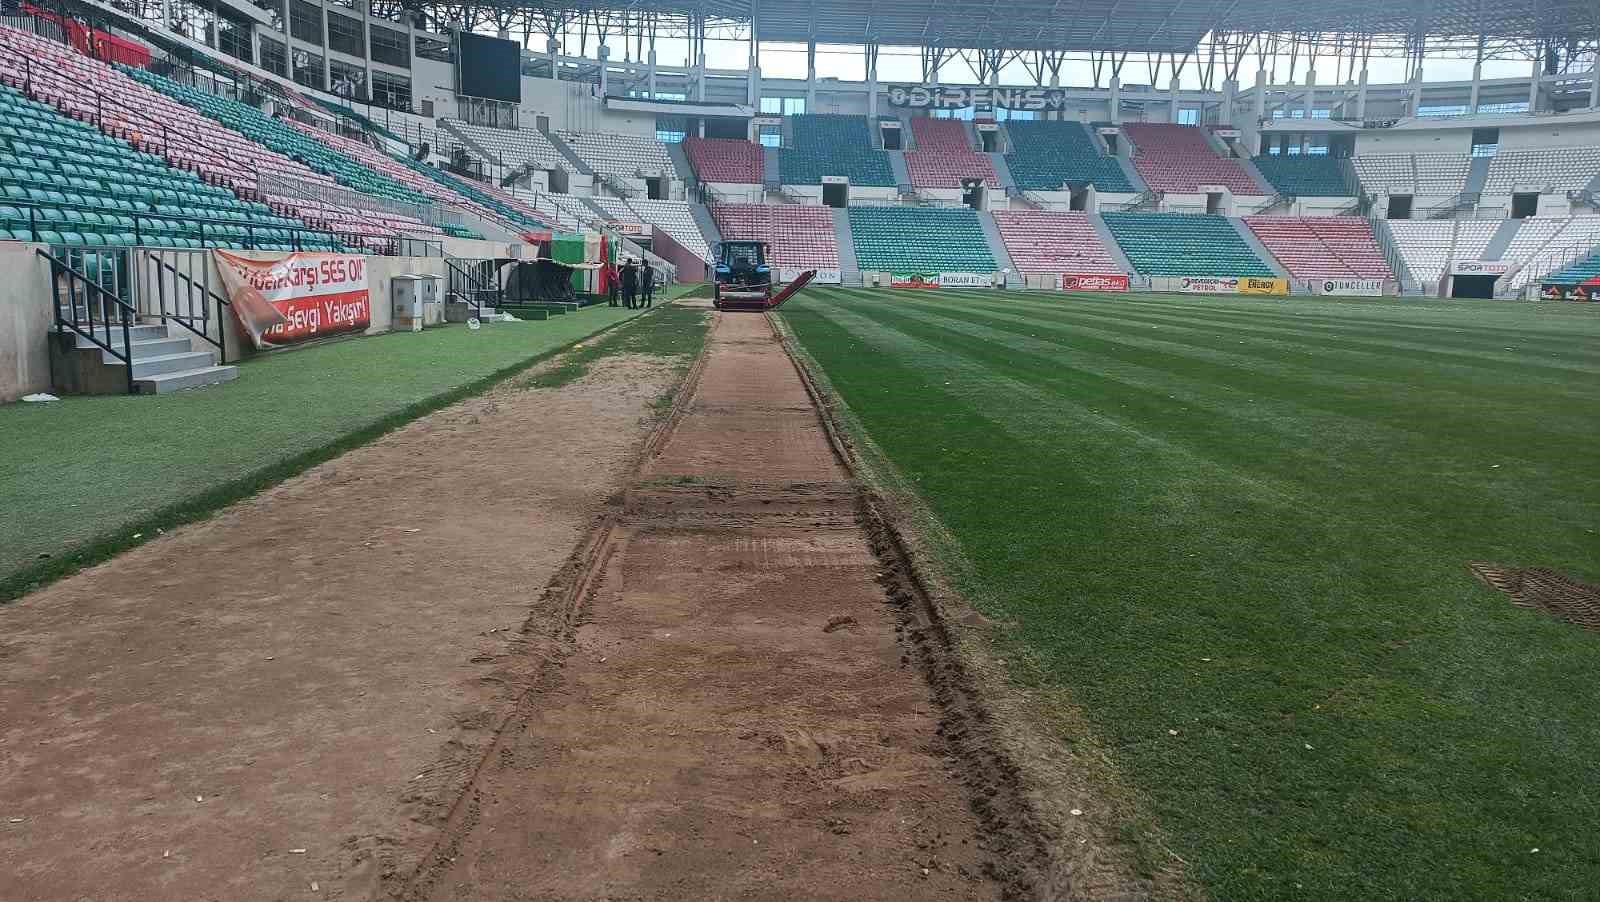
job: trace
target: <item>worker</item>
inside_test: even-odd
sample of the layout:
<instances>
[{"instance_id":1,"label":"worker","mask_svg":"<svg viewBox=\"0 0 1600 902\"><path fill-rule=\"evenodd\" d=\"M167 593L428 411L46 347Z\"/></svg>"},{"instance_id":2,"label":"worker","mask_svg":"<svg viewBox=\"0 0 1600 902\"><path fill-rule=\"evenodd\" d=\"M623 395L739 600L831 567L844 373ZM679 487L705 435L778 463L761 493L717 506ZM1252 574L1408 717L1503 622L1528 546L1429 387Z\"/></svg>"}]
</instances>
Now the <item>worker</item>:
<instances>
[{"instance_id":1,"label":"worker","mask_svg":"<svg viewBox=\"0 0 1600 902\"><path fill-rule=\"evenodd\" d=\"M614 261L604 264L603 275L606 283L608 298L608 306L617 308L620 292L620 277Z\"/></svg>"},{"instance_id":2,"label":"worker","mask_svg":"<svg viewBox=\"0 0 1600 902\"><path fill-rule=\"evenodd\" d=\"M645 308L653 308L653 297L655 272L647 259L643 264L641 275L641 285Z\"/></svg>"},{"instance_id":3,"label":"worker","mask_svg":"<svg viewBox=\"0 0 1600 902\"><path fill-rule=\"evenodd\" d=\"M638 272L632 259L628 258L621 270L622 282L622 289L624 304L629 309L634 309L637 301L637 284Z\"/></svg>"}]
</instances>

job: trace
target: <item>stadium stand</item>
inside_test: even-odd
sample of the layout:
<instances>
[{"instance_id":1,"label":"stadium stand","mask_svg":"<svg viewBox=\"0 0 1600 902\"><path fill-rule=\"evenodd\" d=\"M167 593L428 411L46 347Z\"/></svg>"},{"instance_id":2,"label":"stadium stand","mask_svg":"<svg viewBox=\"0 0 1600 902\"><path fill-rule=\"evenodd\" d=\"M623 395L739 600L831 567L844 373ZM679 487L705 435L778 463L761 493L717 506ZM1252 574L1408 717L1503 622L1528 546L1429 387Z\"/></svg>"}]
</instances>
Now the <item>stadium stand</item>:
<instances>
[{"instance_id":1,"label":"stadium stand","mask_svg":"<svg viewBox=\"0 0 1600 902\"><path fill-rule=\"evenodd\" d=\"M1140 123L1123 125L1124 130L1139 150L1133 164L1151 190L1179 193L1197 193L1200 185L1223 185L1237 195L1260 196L1265 191L1237 161L1220 157L1197 126Z\"/></svg>"},{"instance_id":2,"label":"stadium stand","mask_svg":"<svg viewBox=\"0 0 1600 902\"><path fill-rule=\"evenodd\" d=\"M1499 221L1402 220L1388 222L1402 259L1414 277L1425 282L1438 283L1451 261L1479 260L1499 226Z\"/></svg>"},{"instance_id":3,"label":"stadium stand","mask_svg":"<svg viewBox=\"0 0 1600 902\"><path fill-rule=\"evenodd\" d=\"M1076 212L1005 210L992 213L1013 264L1021 273L1059 273L1104 274L1121 272L1122 268L1102 241L1087 214Z\"/></svg>"},{"instance_id":4,"label":"stadium stand","mask_svg":"<svg viewBox=\"0 0 1600 902\"><path fill-rule=\"evenodd\" d=\"M14 86L29 82L33 90L59 110L86 121L98 121L102 132L127 139L136 147L161 154L172 165L196 171L206 179L287 210L307 224L337 234L347 242L377 250L401 234L437 237L441 232L412 218L396 214L359 211L311 198L262 192L261 174L283 175L311 184L335 184L333 179L258 143L104 63L80 55L64 46L7 26L0 26L0 48L11 52L0 54L0 76ZM114 101L108 105L100 91L114 92ZM25 59L39 64L25 67Z\"/></svg>"},{"instance_id":5,"label":"stadium stand","mask_svg":"<svg viewBox=\"0 0 1600 902\"><path fill-rule=\"evenodd\" d=\"M1011 147L1006 159L1016 185L1023 190L1061 190L1064 184L1076 187L1092 183L1099 192L1133 193L1135 188L1116 159L1102 155L1093 137L1082 123L1070 122L1016 120L1005 124Z\"/></svg>"},{"instance_id":6,"label":"stadium stand","mask_svg":"<svg viewBox=\"0 0 1600 902\"><path fill-rule=\"evenodd\" d=\"M769 243L770 261L776 266L828 269L839 269L840 263L837 240L831 208L812 205L719 204L710 208L718 229L726 240L761 240Z\"/></svg>"},{"instance_id":7,"label":"stadium stand","mask_svg":"<svg viewBox=\"0 0 1600 902\"><path fill-rule=\"evenodd\" d=\"M448 127L498 158L484 161L516 168L532 163L533 168L543 170L569 170L572 166L567 159L542 132L535 129L501 129L469 124L458 120L449 120Z\"/></svg>"},{"instance_id":8,"label":"stadium stand","mask_svg":"<svg viewBox=\"0 0 1600 902\"><path fill-rule=\"evenodd\" d=\"M636 178L643 172L662 172L670 174L674 171L672 160L664 144L654 139L636 135L561 130L555 134L596 173L621 178Z\"/></svg>"},{"instance_id":9,"label":"stadium stand","mask_svg":"<svg viewBox=\"0 0 1600 902\"><path fill-rule=\"evenodd\" d=\"M849 220L859 267L863 270L913 274L951 272L987 273L996 271L997 267L976 211L968 208L868 207L855 206L849 209Z\"/></svg>"},{"instance_id":10,"label":"stadium stand","mask_svg":"<svg viewBox=\"0 0 1600 902\"><path fill-rule=\"evenodd\" d=\"M1103 218L1130 262L1138 272L1148 275L1173 276L1273 277L1277 274L1259 258L1226 217L1200 214L1133 213L1105 213Z\"/></svg>"},{"instance_id":11,"label":"stadium stand","mask_svg":"<svg viewBox=\"0 0 1600 902\"><path fill-rule=\"evenodd\" d=\"M311 230L298 220L273 214L265 203L243 201L227 189L205 183L193 173L169 167L161 158L147 154L5 87L0 87L0 200L0 227L10 239L69 246L146 246L281 249L332 249L337 243L330 234Z\"/></svg>"},{"instance_id":12,"label":"stadium stand","mask_svg":"<svg viewBox=\"0 0 1600 902\"><path fill-rule=\"evenodd\" d=\"M1517 264L1519 268L1506 286L1513 290L1520 290L1529 284L1541 281L1555 281L1554 274L1566 278L1576 266L1567 264L1576 255L1583 255L1587 250L1600 246L1600 216L1579 216L1566 219L1549 220L1525 219L1517 237L1508 248L1506 259ZM1555 223L1556 227L1542 243L1534 244L1538 237L1535 233L1519 247L1517 239L1522 237L1521 232L1538 223L1546 221ZM1511 255L1512 250L1518 251L1514 261Z\"/></svg>"},{"instance_id":13,"label":"stadium stand","mask_svg":"<svg viewBox=\"0 0 1600 902\"><path fill-rule=\"evenodd\" d=\"M640 219L667 233L685 249L703 259L709 257L708 241L697 224L687 202L668 200L652 200L641 198L629 199L628 204Z\"/></svg>"},{"instance_id":14,"label":"stadium stand","mask_svg":"<svg viewBox=\"0 0 1600 902\"><path fill-rule=\"evenodd\" d=\"M1392 280L1394 276L1367 220L1359 217L1291 217L1256 216L1244 218L1245 223L1274 257L1282 263L1292 276L1303 279L1350 278Z\"/></svg>"},{"instance_id":15,"label":"stadium stand","mask_svg":"<svg viewBox=\"0 0 1600 902\"><path fill-rule=\"evenodd\" d=\"M682 143L692 167L703 182L743 184L761 184L764 180L764 152L761 146L748 141L732 139L709 139L689 137Z\"/></svg>"},{"instance_id":16,"label":"stadium stand","mask_svg":"<svg viewBox=\"0 0 1600 902\"><path fill-rule=\"evenodd\" d=\"M1428 196L1454 196L1464 191L1471 160L1467 154L1438 153L1418 154L1375 154L1357 155L1351 159L1359 180L1366 191L1375 194L1408 194Z\"/></svg>"},{"instance_id":17,"label":"stadium stand","mask_svg":"<svg viewBox=\"0 0 1600 902\"><path fill-rule=\"evenodd\" d=\"M1490 161L1485 193L1507 193L1520 186L1547 192L1560 192L1583 189L1600 174L1600 146L1583 146L1519 151L1500 150Z\"/></svg>"},{"instance_id":18,"label":"stadium stand","mask_svg":"<svg viewBox=\"0 0 1600 902\"><path fill-rule=\"evenodd\" d=\"M834 114L802 114L789 117L794 144L780 153L781 181L786 184L803 185L820 184L824 176L844 176L852 185L894 187L895 181L886 152L876 149L866 118L862 116Z\"/></svg>"},{"instance_id":19,"label":"stadium stand","mask_svg":"<svg viewBox=\"0 0 1600 902\"><path fill-rule=\"evenodd\" d=\"M918 117L910 121L916 149L905 153L905 164L914 186L932 188L962 188L962 179L979 178L992 188L999 183L989 159L973 150L963 121Z\"/></svg>"},{"instance_id":20,"label":"stadium stand","mask_svg":"<svg viewBox=\"0 0 1600 902\"><path fill-rule=\"evenodd\" d=\"M1295 197L1329 197L1346 196L1351 193L1342 176L1336 159L1323 155L1264 155L1253 158L1254 165L1279 193Z\"/></svg>"},{"instance_id":21,"label":"stadium stand","mask_svg":"<svg viewBox=\"0 0 1600 902\"><path fill-rule=\"evenodd\" d=\"M1600 278L1600 251L1581 260L1543 277L1542 281L1562 285L1574 285L1584 283L1593 279Z\"/></svg>"}]
</instances>

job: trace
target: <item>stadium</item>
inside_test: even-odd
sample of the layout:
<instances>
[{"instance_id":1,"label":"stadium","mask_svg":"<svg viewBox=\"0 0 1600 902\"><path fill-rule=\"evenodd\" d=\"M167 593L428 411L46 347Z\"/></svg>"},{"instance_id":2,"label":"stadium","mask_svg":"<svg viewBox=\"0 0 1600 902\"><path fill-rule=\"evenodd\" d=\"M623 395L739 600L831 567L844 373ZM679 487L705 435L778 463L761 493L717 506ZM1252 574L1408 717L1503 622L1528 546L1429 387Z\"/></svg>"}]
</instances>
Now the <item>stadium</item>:
<instances>
[{"instance_id":1,"label":"stadium","mask_svg":"<svg viewBox=\"0 0 1600 902\"><path fill-rule=\"evenodd\" d=\"M1600 724L1591 701L1600 663L1600 8L1591 0L1336 0L1307 7L1264 0L805 0L492 0L10 0L0 5L0 818L0 899L1588 899L1600 884Z\"/></svg>"}]
</instances>

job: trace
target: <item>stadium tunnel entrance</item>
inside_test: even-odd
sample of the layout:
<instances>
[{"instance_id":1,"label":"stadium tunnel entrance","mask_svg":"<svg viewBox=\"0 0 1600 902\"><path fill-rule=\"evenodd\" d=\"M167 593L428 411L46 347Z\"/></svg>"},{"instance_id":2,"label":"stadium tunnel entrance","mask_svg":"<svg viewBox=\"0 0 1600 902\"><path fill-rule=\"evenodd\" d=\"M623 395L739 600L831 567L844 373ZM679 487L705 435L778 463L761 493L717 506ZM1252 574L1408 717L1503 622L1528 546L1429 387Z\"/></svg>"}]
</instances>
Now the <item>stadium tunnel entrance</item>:
<instances>
[{"instance_id":1,"label":"stadium tunnel entrance","mask_svg":"<svg viewBox=\"0 0 1600 902\"><path fill-rule=\"evenodd\" d=\"M1451 298L1480 299L1493 299L1497 275L1454 275L1451 279Z\"/></svg>"}]
</instances>

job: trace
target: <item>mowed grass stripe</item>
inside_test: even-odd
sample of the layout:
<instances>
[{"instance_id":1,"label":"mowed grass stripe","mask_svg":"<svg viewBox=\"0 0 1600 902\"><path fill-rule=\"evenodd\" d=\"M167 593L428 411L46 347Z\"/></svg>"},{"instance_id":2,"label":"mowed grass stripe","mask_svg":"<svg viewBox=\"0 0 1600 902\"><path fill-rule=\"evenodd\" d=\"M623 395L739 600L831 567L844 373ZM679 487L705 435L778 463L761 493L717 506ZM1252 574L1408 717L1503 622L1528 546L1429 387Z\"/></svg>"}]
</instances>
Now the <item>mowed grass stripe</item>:
<instances>
[{"instance_id":1,"label":"mowed grass stripe","mask_svg":"<svg viewBox=\"0 0 1600 902\"><path fill-rule=\"evenodd\" d=\"M935 310L942 321L967 323L972 328L1010 332L1017 347L1028 347L1030 341L1054 341L1074 351L1073 361L1087 354L1086 363L1110 367L1117 372L1134 363L1202 384L1228 386L1250 398L1289 400L1310 404L1309 397L1329 413L1407 427L1420 395L1424 393L1434 417L1429 434L1444 429L1463 436L1476 436L1483 420L1485 405L1500 404L1502 413L1518 413L1524 421L1520 430L1502 435L1501 455L1566 454L1573 439L1588 441L1593 432L1585 422L1555 415L1571 400L1551 399L1521 383L1501 383L1491 376L1471 370L1452 373L1448 380L1435 379L1426 369L1408 365L1356 376L1341 376L1351 365L1330 366L1325 353L1278 353L1256 341L1241 347L1238 339L1210 337L1198 332L1188 341L1173 328L1162 330L1163 335L1137 330L1107 330L1099 321L1089 328L1060 321L1033 321L1014 309L988 315L963 307L926 307L910 301L882 314L889 317L924 309ZM1478 397L1459 387L1486 386Z\"/></svg>"},{"instance_id":2,"label":"mowed grass stripe","mask_svg":"<svg viewBox=\"0 0 1600 902\"><path fill-rule=\"evenodd\" d=\"M905 351L907 340L924 342L921 349L909 352L923 359L938 358L942 370L980 381L971 391L997 390L1019 402L996 414L997 426L1026 430L1038 424L1030 417L1008 425L1006 412L1026 411L1030 415L1041 405L1059 410L1062 396L1078 414L1121 423L1129 430L1117 438L1153 442L1168 448L1205 447L1219 474L1244 461L1257 481L1272 479L1277 492L1311 505L1337 492L1351 502L1387 502L1397 539L1437 518L1449 516L1455 528L1469 530L1528 519L1528 529L1552 513L1578 517L1600 514L1573 490L1600 488L1596 475L1586 473L1576 488L1568 478L1551 485L1540 479L1546 470L1536 458L1548 455L1560 464L1585 449L1591 437L1581 430L1564 441L1525 441L1498 448L1490 459L1479 446L1441 446L1411 419L1355 418L1289 402L1273 405L1269 395L1285 391L1279 379L1263 380L1272 391L1259 391L1261 384L1216 394L1211 385L1174 372L1147 371L1139 376L1075 356L1057 365L1038 351L1038 340L1008 335L1005 347L959 330L942 331L938 321L923 322L885 307L870 314L902 335L895 350ZM1382 465L1395 454L1429 473L1430 478L1396 486L1378 486L1349 480L1350 473ZM1468 510L1438 509L1438 500L1455 498L1454 492L1469 493L1477 500ZM1579 548L1551 548L1564 562L1582 556ZM1005 374L1013 384L994 385L995 375ZM1479 556L1493 557L1500 549L1485 547ZM1452 490L1441 494L1437 483L1443 482Z\"/></svg>"},{"instance_id":3,"label":"mowed grass stripe","mask_svg":"<svg viewBox=\"0 0 1600 902\"><path fill-rule=\"evenodd\" d=\"M1516 518L1450 516L1485 504L1481 482L1460 485L1430 470L1447 448L1409 460L1393 436L1428 432L1429 405L1389 413L1370 455L1289 479L1278 456L1304 456L1308 426L1259 429L1253 451L1237 454L1248 430L1216 409L1198 413L1218 421L1175 428L1145 366L1136 389L1115 385L1130 370L1095 383L1078 372L1107 366L1065 346L1056 354L997 325L983 338L936 325L941 298L810 290L783 313L877 443L917 484L973 563L963 588L990 610L1018 624L1014 636L1086 709L1192 869L1217 898L1569 897L1600 881L1597 840L1585 826L1600 814L1593 749L1600 732L1580 691L1600 676L1600 642L1481 590L1465 573L1463 561L1487 548L1524 563L1548 563L1553 549L1586 576L1600 572L1589 528L1598 502L1581 453L1527 475L1538 487ZM1478 436L1440 440L1469 457L1517 423L1486 416ZM1540 501L1568 481L1584 519L1540 510ZM1145 405L1100 418L1084 411L1128 390L1148 396ZM1168 394L1204 393L1186 371ZM1432 516L1408 499L1435 492ZM1157 420L1134 430L1117 418ZM1131 433L1162 436L1160 441L1128 441ZM1515 491L1488 504L1506 510ZM1592 406L1566 413L1593 419ZM1037 404L1040 393L1070 396Z\"/></svg>"},{"instance_id":4,"label":"mowed grass stripe","mask_svg":"<svg viewBox=\"0 0 1600 902\"><path fill-rule=\"evenodd\" d=\"M1241 337L1280 342L1283 347L1302 347L1324 352L1346 351L1352 367L1404 367L1429 366L1467 370L1502 369L1515 374L1543 375L1554 386L1570 385L1572 373L1600 376L1600 355L1592 362L1583 358L1582 349L1587 343L1577 336L1559 350L1550 350L1555 336L1519 336L1511 340L1503 331L1493 347L1471 346L1454 336L1443 338L1432 347L1388 336L1373 340L1350 341L1309 334L1288 323L1281 326L1225 323L1208 318L1204 312L1152 312L1114 308L1078 310L1056 306L1038 307L988 299L962 303L970 309L991 313L1010 311L1020 315L1064 322L1102 321L1111 329L1136 334L1153 326L1237 342ZM1521 341L1521 350L1506 351L1508 340Z\"/></svg>"}]
</instances>

